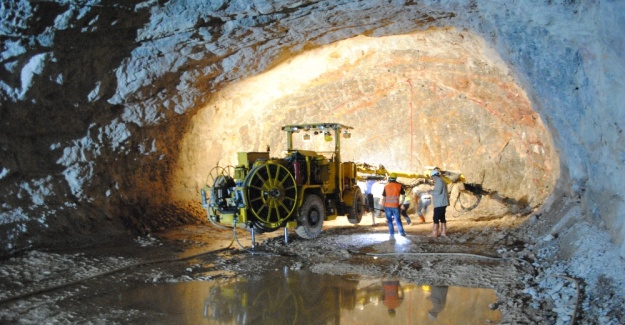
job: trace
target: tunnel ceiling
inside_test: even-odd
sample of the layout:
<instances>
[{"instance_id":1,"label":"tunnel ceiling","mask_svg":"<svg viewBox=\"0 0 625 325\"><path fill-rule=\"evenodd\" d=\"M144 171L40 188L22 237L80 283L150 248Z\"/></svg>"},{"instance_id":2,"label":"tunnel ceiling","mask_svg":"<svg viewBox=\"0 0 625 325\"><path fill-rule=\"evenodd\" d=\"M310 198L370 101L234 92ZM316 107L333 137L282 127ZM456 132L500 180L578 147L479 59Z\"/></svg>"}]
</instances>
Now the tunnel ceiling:
<instances>
[{"instance_id":1,"label":"tunnel ceiling","mask_svg":"<svg viewBox=\"0 0 625 325\"><path fill-rule=\"evenodd\" d=\"M496 215L515 211L510 206L535 208L548 196L560 174L560 161L549 132L554 132L556 146L570 158L581 155L576 125L569 125L566 114L574 114L571 124L580 122L583 99L574 93L584 81L583 57L592 57L592 48L569 44L575 31L555 22L570 20L586 9L583 4L495 4L489 1L300 1L150 1L133 4L123 1L88 1L80 5L62 1L36 2L21 0L2 4L3 65L0 158L0 181L4 190L0 225L4 249L30 245L43 235L73 232L76 236L116 227L148 232L202 218L196 195L211 165L233 163L235 151L261 150L269 143L275 156L285 144L278 130L281 124L332 120L355 127L354 137L344 146L346 159L377 162L405 171L435 165L464 172L469 182L483 185L492 195L492 205L482 213ZM571 169L576 180L584 178L583 165ZM260 82L267 98L261 98L253 82ZM581 106L567 112L573 101L578 98Z\"/></svg>"}]
</instances>

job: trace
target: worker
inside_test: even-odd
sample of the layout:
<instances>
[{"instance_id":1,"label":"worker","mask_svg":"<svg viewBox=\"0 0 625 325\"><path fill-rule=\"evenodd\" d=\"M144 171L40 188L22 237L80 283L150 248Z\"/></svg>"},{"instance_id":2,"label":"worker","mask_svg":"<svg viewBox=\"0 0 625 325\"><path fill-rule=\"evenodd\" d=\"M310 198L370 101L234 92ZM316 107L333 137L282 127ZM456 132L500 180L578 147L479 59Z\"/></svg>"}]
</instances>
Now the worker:
<instances>
[{"instance_id":1,"label":"worker","mask_svg":"<svg viewBox=\"0 0 625 325\"><path fill-rule=\"evenodd\" d=\"M433 230L431 236L434 237L442 236L446 236L446 217L445 219L447 205L449 207L449 196L447 186L445 182L442 178L439 169L434 169L430 176L434 181L434 188L432 192L433 204L434 209L433 216Z\"/></svg>"},{"instance_id":2,"label":"worker","mask_svg":"<svg viewBox=\"0 0 625 325\"><path fill-rule=\"evenodd\" d=\"M375 184L376 180L372 179L368 179L366 182L365 192L364 192L366 199L366 204L369 211L373 213L374 209L374 203L372 191L373 184Z\"/></svg>"},{"instance_id":3,"label":"worker","mask_svg":"<svg viewBox=\"0 0 625 325\"><path fill-rule=\"evenodd\" d=\"M383 205L380 203L382 198L382 194L384 190L385 183L384 182L383 184L381 180L377 180L372 184L371 189L371 194L373 198L373 204L374 202L373 210L375 218L380 218L382 217L381 213L383 210Z\"/></svg>"},{"instance_id":4,"label":"worker","mask_svg":"<svg viewBox=\"0 0 625 325\"><path fill-rule=\"evenodd\" d=\"M384 188L380 202L383 205L390 234L390 238L394 240L394 229L393 222L397 224L398 231L401 236L406 236L400 217L399 209L403 209L403 204L405 197L405 191L402 185L396 182L397 175L394 173L389 174L389 183Z\"/></svg>"},{"instance_id":5,"label":"worker","mask_svg":"<svg viewBox=\"0 0 625 325\"><path fill-rule=\"evenodd\" d=\"M425 223L425 215L429 206L431 205L431 189L427 190L419 188L420 187L415 187L413 191L414 195L414 199L417 205L416 212L421 221L421 223Z\"/></svg>"},{"instance_id":6,"label":"worker","mask_svg":"<svg viewBox=\"0 0 625 325\"><path fill-rule=\"evenodd\" d=\"M406 225L411 225L411 219L409 216L408 211L411 203L411 199L409 195L405 195L405 199L402 205L402 207L400 207L400 215L403 216L406 222Z\"/></svg>"},{"instance_id":7,"label":"worker","mask_svg":"<svg viewBox=\"0 0 625 325\"><path fill-rule=\"evenodd\" d=\"M372 225L375 225L375 203L374 198L372 193L371 193L373 185L377 181L374 179L367 179L366 182L359 181L358 184L365 198L365 211L371 213L372 219Z\"/></svg>"}]
</instances>

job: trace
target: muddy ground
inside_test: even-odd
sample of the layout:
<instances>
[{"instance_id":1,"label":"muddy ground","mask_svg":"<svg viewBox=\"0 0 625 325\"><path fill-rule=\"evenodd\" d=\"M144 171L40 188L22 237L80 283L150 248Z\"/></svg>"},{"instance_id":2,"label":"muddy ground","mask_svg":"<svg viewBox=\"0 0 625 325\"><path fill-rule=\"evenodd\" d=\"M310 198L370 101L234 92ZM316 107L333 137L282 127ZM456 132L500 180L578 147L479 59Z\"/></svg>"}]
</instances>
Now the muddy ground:
<instances>
[{"instance_id":1,"label":"muddy ground","mask_svg":"<svg viewBox=\"0 0 625 325\"><path fill-rule=\"evenodd\" d=\"M250 233L243 230L234 231L216 228L212 225L188 226L127 242L120 241L104 247L60 249L48 251L32 251L5 261L1 267L0 322L5 323L25 324L48 323L144 323L158 320L163 315L114 308L102 304L101 296L149 283L186 282L256 276L265 272L287 268L291 270L308 269L315 273L376 278L392 277L419 284L489 288L495 290L498 300L489 307L501 311L501 324L518 324L567 323L566 314L572 315L573 308L558 308L559 301L533 299L531 294L540 270L533 258L533 246L516 237L514 229L527 219L519 217L510 217L493 220L448 220L448 237L430 238L431 222L406 226L407 237L396 236L391 241L384 219L377 219L374 226L370 217L365 217L360 225L350 225L340 216L336 221L325 222L323 234L312 240L299 239L292 230L288 232L288 244L282 231L255 235L256 242L252 250Z\"/></svg>"}]
</instances>

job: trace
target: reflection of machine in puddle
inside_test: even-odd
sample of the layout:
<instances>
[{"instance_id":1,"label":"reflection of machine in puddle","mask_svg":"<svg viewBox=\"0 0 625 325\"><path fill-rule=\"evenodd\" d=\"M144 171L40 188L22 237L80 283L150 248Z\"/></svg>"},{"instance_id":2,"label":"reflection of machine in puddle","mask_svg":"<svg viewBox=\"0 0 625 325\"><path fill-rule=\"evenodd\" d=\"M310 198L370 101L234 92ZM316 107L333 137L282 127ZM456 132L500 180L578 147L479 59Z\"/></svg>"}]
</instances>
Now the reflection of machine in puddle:
<instances>
[{"instance_id":1,"label":"reflection of machine in puddle","mask_svg":"<svg viewBox=\"0 0 625 325\"><path fill-rule=\"evenodd\" d=\"M442 324L483 324L488 321L497 322L501 316L499 311L489 310L489 304L496 302L494 290L475 288L417 285L393 279L364 280L351 277L318 274L303 270L295 271L286 269L251 277L203 282L187 282L149 286L117 294L111 307L131 308L147 316L152 311L160 314L156 323L205 324L415 324L421 323Z\"/></svg>"}]
</instances>

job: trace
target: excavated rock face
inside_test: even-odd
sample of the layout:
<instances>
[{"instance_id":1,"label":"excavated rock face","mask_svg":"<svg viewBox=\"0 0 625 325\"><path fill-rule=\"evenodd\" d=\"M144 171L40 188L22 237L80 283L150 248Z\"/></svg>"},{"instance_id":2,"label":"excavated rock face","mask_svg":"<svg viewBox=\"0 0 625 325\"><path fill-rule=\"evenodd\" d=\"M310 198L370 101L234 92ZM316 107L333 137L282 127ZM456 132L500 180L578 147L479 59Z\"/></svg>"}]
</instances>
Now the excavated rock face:
<instances>
[{"instance_id":1,"label":"excavated rock face","mask_svg":"<svg viewBox=\"0 0 625 325\"><path fill-rule=\"evenodd\" d=\"M354 127L351 139L342 141L342 159L381 164L387 169L412 173L425 171L427 166L438 166L446 170L461 170L469 183L478 185L491 191L475 208L470 209L478 198L473 194L465 195L472 202L456 202L457 193L453 193L451 215L466 217L501 216L510 213L527 212L540 205L551 192L559 171L558 159L551 143L551 138L537 113L533 111L525 92L515 81L503 62L476 35L451 29L434 29L407 35L379 37L375 38L360 36L307 52L266 73L232 85L213 96L194 118L184 139L174 184L180 184L177 196L182 200L195 197L213 166L236 165L236 151L263 151L269 144L273 156L279 156L286 147L286 138L280 129L281 125L336 121ZM320 150L323 146L299 142L306 150ZM402 179L405 183L410 184L412 180Z\"/></svg>"},{"instance_id":2,"label":"excavated rock face","mask_svg":"<svg viewBox=\"0 0 625 325\"><path fill-rule=\"evenodd\" d=\"M390 1L198 1L146 2L131 6L124 1L87 1L81 7L63 2L31 2L24 0L2 4L1 11L2 57L0 129L0 226L2 249L8 251L57 240L82 239L128 230L144 233L202 219L198 193L213 165L233 164L236 151L259 151L270 145L273 156L279 156L285 144L278 128L284 124L311 122L338 122L355 127L351 142L344 142L343 159L380 163L390 169L418 171L429 165L463 172L469 182L490 192L470 215L454 212L458 216L499 216L511 213L528 213L540 206L552 192L557 179L571 187L563 190L581 198L588 212L610 225L619 226L621 196L602 196L607 186L616 192L624 186L614 176L620 168L610 162L622 161L621 113L616 108L622 94L595 103L611 86L600 68L620 60L605 44L624 47L609 22L620 18L603 14L622 12L622 4L603 4L587 8L578 3L496 4L490 1ZM610 121L586 114L588 110L615 117ZM622 231L612 226L615 240L621 241ZM601 158L589 164L590 153L599 153Z\"/></svg>"}]
</instances>

